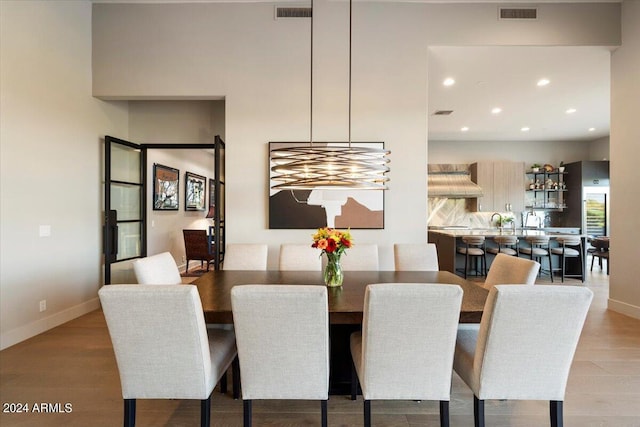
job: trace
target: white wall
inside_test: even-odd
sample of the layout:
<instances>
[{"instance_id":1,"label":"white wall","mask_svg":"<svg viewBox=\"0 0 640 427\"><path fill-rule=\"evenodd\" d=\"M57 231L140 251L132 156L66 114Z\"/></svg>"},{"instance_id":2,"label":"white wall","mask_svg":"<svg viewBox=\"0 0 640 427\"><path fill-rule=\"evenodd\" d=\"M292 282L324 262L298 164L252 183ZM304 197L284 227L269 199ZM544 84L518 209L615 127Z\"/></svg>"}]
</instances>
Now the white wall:
<instances>
[{"instance_id":1,"label":"white wall","mask_svg":"<svg viewBox=\"0 0 640 427\"><path fill-rule=\"evenodd\" d=\"M429 141L428 151L429 155L429 163L471 163L479 161L524 161L527 169L534 163L544 164L549 163L556 166L562 161L566 163L584 160L597 160L592 158L592 152L596 150L608 152L608 143L599 140L594 142L578 141L537 141L533 142L513 141Z\"/></svg>"},{"instance_id":2,"label":"white wall","mask_svg":"<svg viewBox=\"0 0 640 427\"><path fill-rule=\"evenodd\" d=\"M107 134L127 135L127 107L125 103L109 103L91 98L91 6L88 2L66 1L51 2L45 1L15 2L1 1L0 6L0 95L1 126L0 131L1 192L0 221L0 348L4 348L94 309L98 307L97 291L101 281L101 260L102 152L101 136ZM50 237L39 237L40 225L50 226ZM47 310L39 313L40 300L46 300Z\"/></svg>"},{"instance_id":3,"label":"white wall","mask_svg":"<svg viewBox=\"0 0 640 427\"><path fill-rule=\"evenodd\" d=\"M637 265L639 254L638 243L640 239L638 216L640 205L638 186L640 179L640 168L638 168L640 132L638 126L638 113L640 109L640 27L640 1L624 1L622 12L622 30L623 44L612 55L612 74L611 143L611 232L613 263L611 269L609 296L609 308L640 319L640 290Z\"/></svg>"},{"instance_id":4,"label":"white wall","mask_svg":"<svg viewBox=\"0 0 640 427\"><path fill-rule=\"evenodd\" d=\"M591 142L589 152L589 160L597 161L606 160L610 160L610 137L604 137Z\"/></svg>"}]
</instances>

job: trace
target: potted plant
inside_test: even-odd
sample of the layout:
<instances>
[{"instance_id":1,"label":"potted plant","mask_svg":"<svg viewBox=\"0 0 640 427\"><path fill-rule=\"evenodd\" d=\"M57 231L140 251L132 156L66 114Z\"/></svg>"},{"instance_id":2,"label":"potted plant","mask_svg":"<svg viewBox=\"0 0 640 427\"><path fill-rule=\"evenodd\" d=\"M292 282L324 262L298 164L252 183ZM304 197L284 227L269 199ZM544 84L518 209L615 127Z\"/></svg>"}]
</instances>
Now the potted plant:
<instances>
[{"instance_id":1,"label":"potted plant","mask_svg":"<svg viewBox=\"0 0 640 427\"><path fill-rule=\"evenodd\" d=\"M561 161L559 167L558 166L558 171L561 173L563 173L565 169L564 163L565 162Z\"/></svg>"},{"instance_id":2,"label":"potted plant","mask_svg":"<svg viewBox=\"0 0 640 427\"><path fill-rule=\"evenodd\" d=\"M540 164L536 163L535 162L532 166L532 172L537 173L535 172L539 172L540 166L541 168Z\"/></svg>"}]
</instances>

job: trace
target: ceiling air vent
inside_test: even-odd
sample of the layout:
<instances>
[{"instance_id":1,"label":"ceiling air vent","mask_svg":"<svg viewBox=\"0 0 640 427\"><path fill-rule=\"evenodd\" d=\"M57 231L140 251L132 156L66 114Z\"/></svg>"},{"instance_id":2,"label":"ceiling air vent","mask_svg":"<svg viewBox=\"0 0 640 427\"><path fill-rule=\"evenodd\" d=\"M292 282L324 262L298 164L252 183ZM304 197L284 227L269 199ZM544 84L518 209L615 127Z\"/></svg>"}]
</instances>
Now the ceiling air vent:
<instances>
[{"instance_id":1,"label":"ceiling air vent","mask_svg":"<svg viewBox=\"0 0 640 427\"><path fill-rule=\"evenodd\" d=\"M499 7L499 20L537 20L537 8L505 8Z\"/></svg>"},{"instance_id":2,"label":"ceiling air vent","mask_svg":"<svg viewBox=\"0 0 640 427\"><path fill-rule=\"evenodd\" d=\"M275 19L292 18L310 18L312 15L312 9L309 7L288 7L276 6L275 11Z\"/></svg>"},{"instance_id":3,"label":"ceiling air vent","mask_svg":"<svg viewBox=\"0 0 640 427\"><path fill-rule=\"evenodd\" d=\"M436 115L447 116L453 113L453 110L436 110L433 115Z\"/></svg>"}]
</instances>

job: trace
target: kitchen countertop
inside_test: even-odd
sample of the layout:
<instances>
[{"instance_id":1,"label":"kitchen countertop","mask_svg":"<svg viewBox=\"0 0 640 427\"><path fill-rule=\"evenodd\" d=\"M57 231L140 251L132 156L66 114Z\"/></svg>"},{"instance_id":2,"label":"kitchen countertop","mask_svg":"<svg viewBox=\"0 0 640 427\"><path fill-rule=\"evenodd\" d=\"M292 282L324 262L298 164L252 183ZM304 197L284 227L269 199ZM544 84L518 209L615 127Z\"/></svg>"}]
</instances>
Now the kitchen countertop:
<instances>
[{"instance_id":1,"label":"kitchen countertop","mask_svg":"<svg viewBox=\"0 0 640 427\"><path fill-rule=\"evenodd\" d=\"M578 233L579 229L577 228L557 228L552 227L548 228L516 228L515 231L509 227L502 230L495 228L474 228L462 229L458 228L452 229L437 229L429 228L428 232L437 233L452 237L473 236L481 236L490 237L504 235L508 236L513 234L517 237L536 236L548 236L552 238L562 235L578 235L581 237L587 237Z\"/></svg>"}]
</instances>

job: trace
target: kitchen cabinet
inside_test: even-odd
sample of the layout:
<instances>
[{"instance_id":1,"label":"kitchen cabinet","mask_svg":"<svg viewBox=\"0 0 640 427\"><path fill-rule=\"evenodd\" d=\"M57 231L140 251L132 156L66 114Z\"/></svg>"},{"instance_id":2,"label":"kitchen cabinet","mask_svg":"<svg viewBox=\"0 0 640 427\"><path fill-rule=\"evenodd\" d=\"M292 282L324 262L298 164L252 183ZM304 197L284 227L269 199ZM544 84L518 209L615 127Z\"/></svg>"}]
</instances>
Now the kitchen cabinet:
<instances>
[{"instance_id":1,"label":"kitchen cabinet","mask_svg":"<svg viewBox=\"0 0 640 427\"><path fill-rule=\"evenodd\" d=\"M552 172L543 171L537 172L527 172L526 175L529 182L527 192L527 204L526 208L531 209L538 209L562 211L567 207L564 195L566 191L565 176L568 172L559 172L557 169Z\"/></svg>"},{"instance_id":2,"label":"kitchen cabinet","mask_svg":"<svg viewBox=\"0 0 640 427\"><path fill-rule=\"evenodd\" d=\"M524 182L525 170L524 162L517 162L498 161L494 162L478 162L470 165L471 180L480 186L483 191L483 197L475 199L470 199L468 206L469 210L473 211L502 212L520 212L524 211L525 202L524 197L525 180Z\"/></svg>"}]
</instances>

